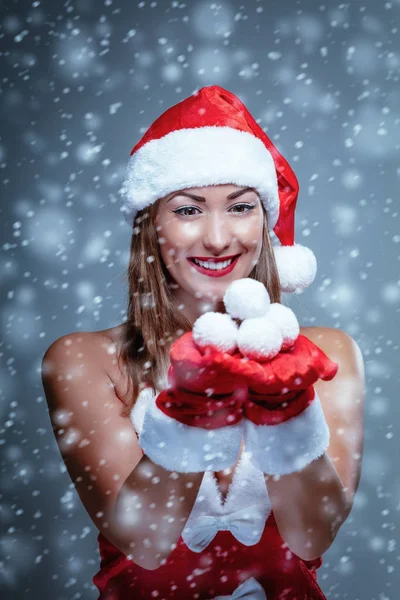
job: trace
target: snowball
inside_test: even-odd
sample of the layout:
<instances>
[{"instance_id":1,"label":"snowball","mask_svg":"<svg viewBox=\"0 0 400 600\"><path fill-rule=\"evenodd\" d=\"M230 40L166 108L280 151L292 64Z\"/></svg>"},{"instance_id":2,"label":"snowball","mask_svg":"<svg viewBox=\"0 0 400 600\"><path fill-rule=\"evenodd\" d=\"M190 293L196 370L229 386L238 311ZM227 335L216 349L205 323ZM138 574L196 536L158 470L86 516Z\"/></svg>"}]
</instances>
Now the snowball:
<instances>
[{"instance_id":1,"label":"snowball","mask_svg":"<svg viewBox=\"0 0 400 600\"><path fill-rule=\"evenodd\" d=\"M241 353L249 358L260 362L272 359L280 351L283 340L283 336L279 327L272 322L268 316L247 319L241 323L237 336L237 344Z\"/></svg>"},{"instance_id":2,"label":"snowball","mask_svg":"<svg viewBox=\"0 0 400 600\"><path fill-rule=\"evenodd\" d=\"M283 341L281 351L284 351L288 349L293 345L299 334L300 330L300 326L294 313L290 308L279 303L272 303L270 306L267 317L280 329L283 337Z\"/></svg>"},{"instance_id":3,"label":"snowball","mask_svg":"<svg viewBox=\"0 0 400 600\"><path fill-rule=\"evenodd\" d=\"M194 322L192 333L193 340L198 347L203 350L210 346L224 352L233 353L237 345L236 341L238 328L235 322L231 319L230 315L216 312L206 312Z\"/></svg>"},{"instance_id":4,"label":"snowball","mask_svg":"<svg viewBox=\"0 0 400 600\"><path fill-rule=\"evenodd\" d=\"M243 278L233 282L227 289L224 295L223 300L227 311L232 317L242 320L250 318L262 317L267 313L270 303L270 297L266 288L262 283L251 278Z\"/></svg>"}]
</instances>

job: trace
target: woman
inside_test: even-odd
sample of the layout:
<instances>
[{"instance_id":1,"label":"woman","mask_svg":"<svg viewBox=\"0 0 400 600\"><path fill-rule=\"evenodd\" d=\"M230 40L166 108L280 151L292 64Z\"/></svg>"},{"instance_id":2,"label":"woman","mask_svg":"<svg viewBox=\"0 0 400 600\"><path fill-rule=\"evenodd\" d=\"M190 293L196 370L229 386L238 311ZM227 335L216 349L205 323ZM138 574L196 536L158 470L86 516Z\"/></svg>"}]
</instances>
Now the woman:
<instances>
[{"instance_id":1,"label":"woman","mask_svg":"<svg viewBox=\"0 0 400 600\"><path fill-rule=\"evenodd\" d=\"M82 502L98 529L101 565L93 580L103 599L141 598L305 600L326 598L316 580L316 570L351 509L359 480L363 440L364 375L361 353L355 341L343 331L321 327L300 327L292 338L281 335L273 363L254 350L263 335L254 326L277 331L260 310L266 298L279 321L283 307L280 293L304 289L316 278L316 260L310 249L294 243L294 214L299 187L293 171L238 98L218 86L208 86L161 114L133 149L123 188L123 213L133 229L129 267L129 305L126 323L105 331L64 336L49 346L43 361L43 383L59 447ZM259 376L260 369L267 369L281 364L280 393ZM223 355L217 345L240 337L243 350L254 351L245 368L234 343ZM194 342L218 341L207 357ZM245 295L234 296L232 290L239 288ZM271 245L274 233L281 244ZM257 297L260 284L266 297Z\"/></svg>"}]
</instances>

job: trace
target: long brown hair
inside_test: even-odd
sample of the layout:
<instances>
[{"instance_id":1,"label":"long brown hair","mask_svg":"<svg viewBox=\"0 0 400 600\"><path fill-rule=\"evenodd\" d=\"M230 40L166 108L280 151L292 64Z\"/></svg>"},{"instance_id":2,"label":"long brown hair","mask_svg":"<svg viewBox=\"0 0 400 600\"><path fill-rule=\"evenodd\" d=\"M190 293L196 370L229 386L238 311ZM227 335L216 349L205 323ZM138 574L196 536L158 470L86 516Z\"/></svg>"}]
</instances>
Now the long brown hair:
<instances>
[{"instance_id":1,"label":"long brown hair","mask_svg":"<svg viewBox=\"0 0 400 600\"><path fill-rule=\"evenodd\" d=\"M140 391L146 384L151 386L155 394L166 386L166 376L170 362L169 357L170 347L174 340L192 329L192 324L177 308L171 293L171 288L168 282L172 280L161 256L155 223L158 201L136 213L130 247L130 258L127 272L128 294L127 320L124 324L120 345L117 352L118 367L124 371L131 391L128 403L122 411L122 416L128 416ZM263 206L264 218L261 253L258 262L248 276L263 283L269 293L271 302L281 302L281 294L278 274L267 223L267 215Z\"/></svg>"}]
</instances>

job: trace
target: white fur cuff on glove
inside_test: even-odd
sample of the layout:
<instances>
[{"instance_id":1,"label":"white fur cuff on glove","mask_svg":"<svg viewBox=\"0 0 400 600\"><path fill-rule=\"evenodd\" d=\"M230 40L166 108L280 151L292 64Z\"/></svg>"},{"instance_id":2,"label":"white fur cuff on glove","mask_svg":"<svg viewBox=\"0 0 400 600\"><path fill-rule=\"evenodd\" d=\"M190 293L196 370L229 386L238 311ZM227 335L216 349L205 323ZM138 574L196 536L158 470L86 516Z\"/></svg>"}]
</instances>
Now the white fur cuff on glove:
<instances>
[{"instance_id":1,"label":"white fur cuff on glove","mask_svg":"<svg viewBox=\"0 0 400 600\"><path fill-rule=\"evenodd\" d=\"M189 426L166 415L156 405L155 400L150 402L144 415L143 426L139 438L139 443L145 454L155 463L170 471L189 472L219 471L233 466L238 459L244 430L244 422L243 418L238 424L211 430L199 427Z\"/></svg>"},{"instance_id":2,"label":"white fur cuff on glove","mask_svg":"<svg viewBox=\"0 0 400 600\"><path fill-rule=\"evenodd\" d=\"M315 397L309 406L298 415L286 421L276 425L256 425L248 419L244 419L244 436L246 449L252 453L251 460L255 466L267 474L274 475L282 475L300 471L314 460L320 457L326 450L329 444L330 436L329 428L325 418L317 391Z\"/></svg>"}]
</instances>

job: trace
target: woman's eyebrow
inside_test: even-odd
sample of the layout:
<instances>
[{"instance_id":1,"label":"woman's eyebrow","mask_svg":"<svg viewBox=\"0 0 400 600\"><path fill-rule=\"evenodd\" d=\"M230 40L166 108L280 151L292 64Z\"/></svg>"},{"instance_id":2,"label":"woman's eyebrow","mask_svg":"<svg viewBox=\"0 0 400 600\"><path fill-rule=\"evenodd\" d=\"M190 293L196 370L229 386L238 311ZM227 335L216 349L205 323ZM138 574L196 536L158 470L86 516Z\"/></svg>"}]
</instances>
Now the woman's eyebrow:
<instances>
[{"instance_id":1,"label":"woman's eyebrow","mask_svg":"<svg viewBox=\"0 0 400 600\"><path fill-rule=\"evenodd\" d=\"M185 196L190 198L199 202L206 202L205 198L194 194L188 193L190 192L176 191L178 192L174 192L168 199L167 202L168 202L177 195ZM238 190L232 193L227 196L227 199L232 199L236 198L249 191L256 191L251 187L247 187L240 190Z\"/></svg>"}]
</instances>

